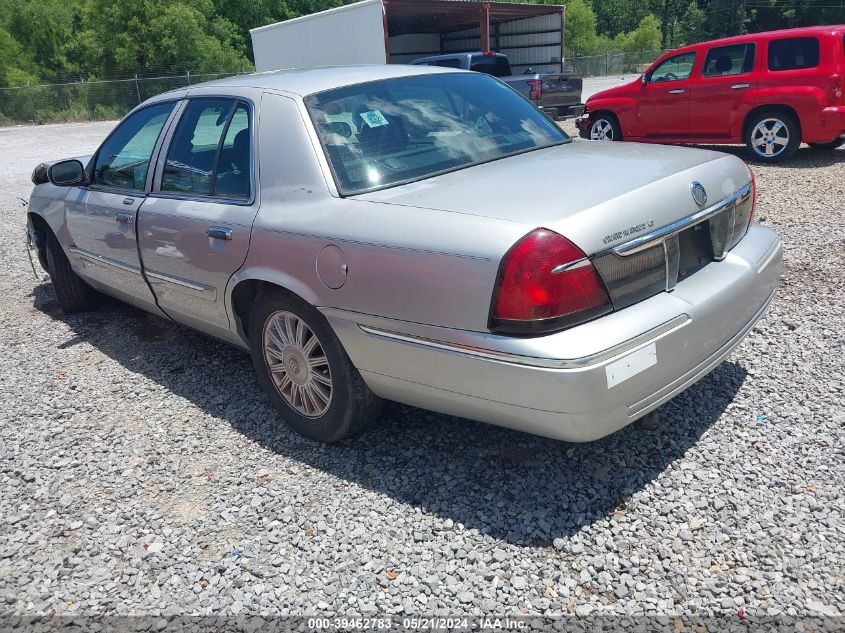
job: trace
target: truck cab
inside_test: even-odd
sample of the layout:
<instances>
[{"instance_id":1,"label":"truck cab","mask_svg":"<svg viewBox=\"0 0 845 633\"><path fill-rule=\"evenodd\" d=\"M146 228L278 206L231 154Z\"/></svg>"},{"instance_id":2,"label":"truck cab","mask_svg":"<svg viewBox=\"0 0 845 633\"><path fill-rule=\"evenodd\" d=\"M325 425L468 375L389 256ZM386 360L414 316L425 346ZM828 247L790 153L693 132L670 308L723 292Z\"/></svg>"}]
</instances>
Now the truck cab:
<instances>
[{"instance_id":1,"label":"truck cab","mask_svg":"<svg viewBox=\"0 0 845 633\"><path fill-rule=\"evenodd\" d=\"M556 120L560 120L581 115L585 109L581 101L582 78L574 73L535 73L528 67L523 75L515 75L506 55L490 51L476 51L430 56L414 60L411 65L426 65L466 70L488 74L498 78L534 102L537 107Z\"/></svg>"}]
</instances>

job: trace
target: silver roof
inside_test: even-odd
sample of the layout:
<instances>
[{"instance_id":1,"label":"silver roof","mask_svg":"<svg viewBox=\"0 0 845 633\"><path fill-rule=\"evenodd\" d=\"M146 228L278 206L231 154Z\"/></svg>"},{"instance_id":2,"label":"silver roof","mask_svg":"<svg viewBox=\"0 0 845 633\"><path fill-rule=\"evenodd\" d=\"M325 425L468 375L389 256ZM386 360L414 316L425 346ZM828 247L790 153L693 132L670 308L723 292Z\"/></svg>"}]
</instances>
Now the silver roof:
<instances>
[{"instance_id":1,"label":"silver roof","mask_svg":"<svg viewBox=\"0 0 845 633\"><path fill-rule=\"evenodd\" d=\"M283 70L234 76L214 81L190 86L190 89L201 88L222 88L226 89L253 88L282 91L303 96L335 88L378 80L407 76L461 72L454 69L425 66L418 66L390 64L378 65L340 66Z\"/></svg>"}]
</instances>

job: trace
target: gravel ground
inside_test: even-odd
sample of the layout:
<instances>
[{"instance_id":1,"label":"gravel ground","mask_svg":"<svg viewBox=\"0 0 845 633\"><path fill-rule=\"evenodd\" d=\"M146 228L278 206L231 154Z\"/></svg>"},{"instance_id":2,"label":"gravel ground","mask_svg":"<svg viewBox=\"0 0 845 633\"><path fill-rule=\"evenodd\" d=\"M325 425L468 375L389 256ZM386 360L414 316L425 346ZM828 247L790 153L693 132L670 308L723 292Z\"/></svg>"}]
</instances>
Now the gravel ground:
<instances>
[{"instance_id":1,"label":"gravel ground","mask_svg":"<svg viewBox=\"0 0 845 633\"><path fill-rule=\"evenodd\" d=\"M0 613L294 614L298 613L397 614L718 614L738 622L772 616L837 616L845 603L845 488L843 481L845 282L845 149L822 155L805 148L786 167L754 167L760 192L758 219L779 231L786 245L781 289L770 312L726 363L662 408L653 429L634 425L598 442L577 446L391 404L381 422L359 440L328 447L306 441L280 426L257 384L247 355L201 335L112 301L98 312L64 317L42 272L35 282L21 241L30 170L38 161L89 152L111 126L98 123L0 130L0 154L5 158L0 188L0 396Z\"/></svg>"}]
</instances>

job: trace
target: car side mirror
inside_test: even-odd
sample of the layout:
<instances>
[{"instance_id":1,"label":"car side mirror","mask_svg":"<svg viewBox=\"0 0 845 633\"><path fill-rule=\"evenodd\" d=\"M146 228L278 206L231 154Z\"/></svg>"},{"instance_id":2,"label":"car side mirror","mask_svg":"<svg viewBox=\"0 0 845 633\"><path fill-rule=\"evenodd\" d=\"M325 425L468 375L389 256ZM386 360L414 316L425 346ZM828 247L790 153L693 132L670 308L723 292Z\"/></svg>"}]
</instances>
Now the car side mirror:
<instances>
[{"instance_id":1,"label":"car side mirror","mask_svg":"<svg viewBox=\"0 0 845 633\"><path fill-rule=\"evenodd\" d=\"M648 79L648 75L647 73L643 73L641 80L643 85L647 85L649 80Z\"/></svg>"},{"instance_id":2,"label":"car side mirror","mask_svg":"<svg viewBox=\"0 0 845 633\"><path fill-rule=\"evenodd\" d=\"M76 159L70 159L57 162L53 164L48 168L47 173L48 178L51 183L57 186L67 187L76 186L84 183L85 179L85 171L84 167L80 161Z\"/></svg>"}]
</instances>

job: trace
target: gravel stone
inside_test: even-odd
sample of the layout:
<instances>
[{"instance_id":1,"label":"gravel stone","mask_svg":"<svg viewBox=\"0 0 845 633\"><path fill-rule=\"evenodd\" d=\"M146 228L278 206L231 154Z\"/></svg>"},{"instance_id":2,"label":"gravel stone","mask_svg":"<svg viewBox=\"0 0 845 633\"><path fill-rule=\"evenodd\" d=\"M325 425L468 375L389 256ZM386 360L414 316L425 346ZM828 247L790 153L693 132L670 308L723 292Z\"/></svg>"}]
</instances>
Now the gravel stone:
<instances>
[{"instance_id":1,"label":"gravel stone","mask_svg":"<svg viewBox=\"0 0 845 633\"><path fill-rule=\"evenodd\" d=\"M636 629L644 616L717 613L736 621L739 608L749 621L773 615L839 617L845 597L842 563L845 550L845 274L845 148L823 154L804 147L784 166L752 165L759 189L758 220L780 232L786 250L782 281L770 312L723 364L658 410L659 420L650 430L636 424L592 444L568 444L393 404L362 437L327 448L287 431L261 393L247 355L186 328L109 299L94 313L62 315L45 272L35 279L21 243L30 173L37 162L91 153L115 123L88 123L0 129L0 150L5 166L0 179L0 386L0 597L12 614L150 614L149 629L164 630L171 618L183 615L375 614L567 614L612 616L613 630Z\"/></svg>"}]
</instances>

